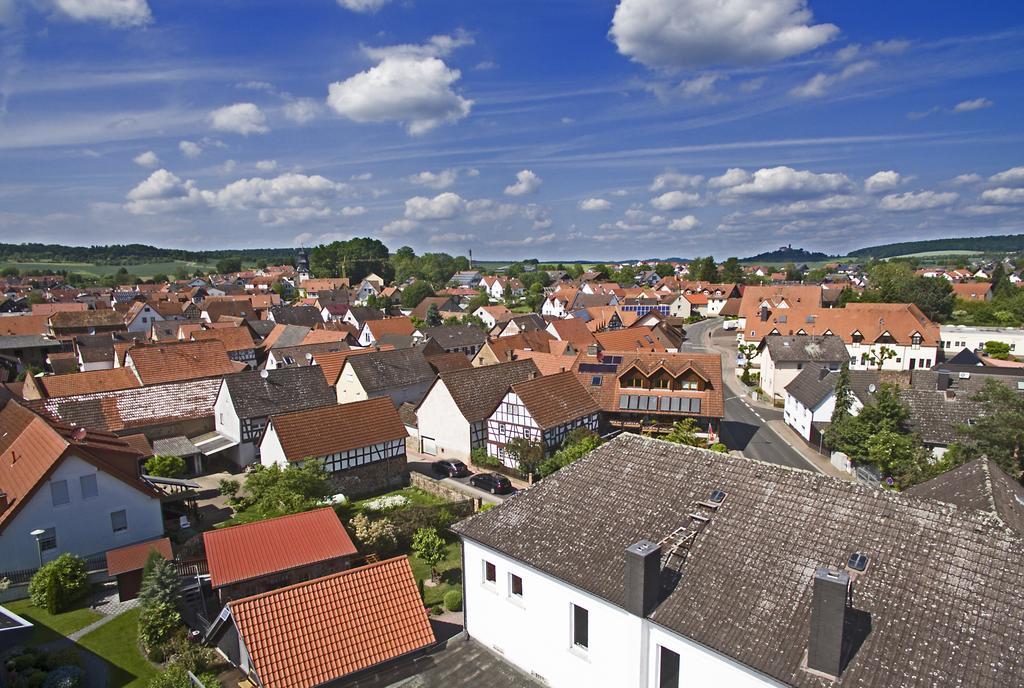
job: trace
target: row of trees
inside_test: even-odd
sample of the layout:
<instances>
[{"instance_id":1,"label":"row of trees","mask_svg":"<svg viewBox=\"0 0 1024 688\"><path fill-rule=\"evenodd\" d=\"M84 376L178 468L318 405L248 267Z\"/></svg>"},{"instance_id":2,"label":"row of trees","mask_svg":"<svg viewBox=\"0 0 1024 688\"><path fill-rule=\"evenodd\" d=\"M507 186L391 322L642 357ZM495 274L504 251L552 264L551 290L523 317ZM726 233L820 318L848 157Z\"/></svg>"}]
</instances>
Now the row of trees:
<instances>
[{"instance_id":1,"label":"row of trees","mask_svg":"<svg viewBox=\"0 0 1024 688\"><path fill-rule=\"evenodd\" d=\"M911 264L903 261L883 261L869 264L865 269L868 279L868 288L859 296L849 289L844 290L840 297L839 306L851 302L882 303L912 303L918 306L928 318L936 322L947 322L953 314L955 299L951 284L944 278L930 278L915 274Z\"/></svg>"}]
</instances>

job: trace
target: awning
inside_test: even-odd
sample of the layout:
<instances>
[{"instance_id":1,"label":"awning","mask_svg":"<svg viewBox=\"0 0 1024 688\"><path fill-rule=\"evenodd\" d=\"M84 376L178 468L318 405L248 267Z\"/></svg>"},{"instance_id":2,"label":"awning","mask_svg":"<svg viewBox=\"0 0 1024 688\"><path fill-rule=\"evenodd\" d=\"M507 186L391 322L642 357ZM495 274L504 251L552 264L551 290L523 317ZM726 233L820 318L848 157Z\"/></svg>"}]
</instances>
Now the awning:
<instances>
[{"instance_id":1,"label":"awning","mask_svg":"<svg viewBox=\"0 0 1024 688\"><path fill-rule=\"evenodd\" d=\"M191 439L192 444L204 455L208 456L238 445L239 441L215 431Z\"/></svg>"}]
</instances>

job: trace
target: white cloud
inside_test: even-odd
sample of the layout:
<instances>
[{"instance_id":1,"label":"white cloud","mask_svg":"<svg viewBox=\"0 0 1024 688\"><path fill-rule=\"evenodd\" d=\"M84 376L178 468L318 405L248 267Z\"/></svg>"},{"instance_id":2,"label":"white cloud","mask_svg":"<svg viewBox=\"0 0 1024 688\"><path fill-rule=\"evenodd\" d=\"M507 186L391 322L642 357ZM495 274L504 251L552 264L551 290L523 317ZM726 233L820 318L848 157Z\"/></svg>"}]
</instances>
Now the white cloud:
<instances>
[{"instance_id":1,"label":"white cloud","mask_svg":"<svg viewBox=\"0 0 1024 688\"><path fill-rule=\"evenodd\" d=\"M686 192L676 190L667 192L650 200L650 204L655 208L662 211L668 211L675 210L686 207L691 207L699 203L700 199L699 194Z\"/></svg>"},{"instance_id":2,"label":"white cloud","mask_svg":"<svg viewBox=\"0 0 1024 688\"><path fill-rule=\"evenodd\" d=\"M627 196L629 192L625 189L617 189L613 191L612 190L611 195L617 197L623 197Z\"/></svg>"},{"instance_id":3,"label":"white cloud","mask_svg":"<svg viewBox=\"0 0 1024 688\"><path fill-rule=\"evenodd\" d=\"M428 240L429 243L436 244L446 244L471 241L475 241L477 238L475 234L448 232L449 233L432 234Z\"/></svg>"},{"instance_id":4,"label":"white cloud","mask_svg":"<svg viewBox=\"0 0 1024 688\"><path fill-rule=\"evenodd\" d=\"M340 214L344 217L354 217L362 215L366 213L367 209L362 206L346 206L341 209Z\"/></svg>"},{"instance_id":5,"label":"white cloud","mask_svg":"<svg viewBox=\"0 0 1024 688\"><path fill-rule=\"evenodd\" d=\"M676 189L697 188L704 180L703 176L699 175L693 175L681 174L673 172L666 172L657 176L650 185L649 190L654 192L669 189Z\"/></svg>"},{"instance_id":6,"label":"white cloud","mask_svg":"<svg viewBox=\"0 0 1024 688\"><path fill-rule=\"evenodd\" d=\"M867 200L859 196L843 194L838 194L815 200L803 200L781 205L772 206L752 212L750 216L758 218L813 214L826 214L838 211L843 211L861 207L867 204Z\"/></svg>"},{"instance_id":7,"label":"white cloud","mask_svg":"<svg viewBox=\"0 0 1024 688\"><path fill-rule=\"evenodd\" d=\"M448 188L456 182L458 175L458 170L449 168L438 172L424 171L409 177L409 182L416 185L419 185L438 190Z\"/></svg>"},{"instance_id":8,"label":"white cloud","mask_svg":"<svg viewBox=\"0 0 1024 688\"><path fill-rule=\"evenodd\" d=\"M694 68L725 64L753 64L771 62L812 50L829 41L839 30L833 24L812 24L813 18L805 0L621 0L614 14L610 34L620 53L651 68Z\"/></svg>"},{"instance_id":9,"label":"white cloud","mask_svg":"<svg viewBox=\"0 0 1024 688\"><path fill-rule=\"evenodd\" d=\"M362 13L374 13L390 2L390 0L337 0L340 6L352 11Z\"/></svg>"},{"instance_id":10,"label":"white cloud","mask_svg":"<svg viewBox=\"0 0 1024 688\"><path fill-rule=\"evenodd\" d=\"M959 186L975 184L983 181L983 177L981 175L974 173L966 173L957 176L950 181L951 184ZM1022 172L1024 172L1024 168L1022 168ZM1023 173L1021 177L1024 177Z\"/></svg>"},{"instance_id":11,"label":"white cloud","mask_svg":"<svg viewBox=\"0 0 1024 688\"><path fill-rule=\"evenodd\" d=\"M284 104L283 113L286 118L298 124L305 124L315 119L321 109L321 105L315 100L311 98L300 98Z\"/></svg>"},{"instance_id":12,"label":"white cloud","mask_svg":"<svg viewBox=\"0 0 1024 688\"><path fill-rule=\"evenodd\" d=\"M750 173L740 168L729 168L725 173L719 176L708 179L708 187L716 189L729 188L734 187L749 181L751 177Z\"/></svg>"},{"instance_id":13,"label":"white cloud","mask_svg":"<svg viewBox=\"0 0 1024 688\"><path fill-rule=\"evenodd\" d=\"M387 57L376 66L342 81L330 84L327 104L337 113L357 122L403 121L408 132L414 135L424 133L442 124L458 121L469 114L473 101L462 97L452 90L452 86L461 76L460 70L448 68L442 60L433 57L420 59L403 57Z\"/></svg>"},{"instance_id":14,"label":"white cloud","mask_svg":"<svg viewBox=\"0 0 1024 688\"><path fill-rule=\"evenodd\" d=\"M179 211L187 208L199 206L204 203L203 193L198 189L192 180L183 180L164 168L154 172L145 180L129 191L126 196L127 202L123 207L128 213L139 215L148 215Z\"/></svg>"},{"instance_id":15,"label":"white cloud","mask_svg":"<svg viewBox=\"0 0 1024 688\"><path fill-rule=\"evenodd\" d=\"M258 214L259 221L264 224L275 226L284 225L301 224L317 220L324 220L332 217L332 212L329 208L309 207L300 207L298 208L275 208L261 209Z\"/></svg>"},{"instance_id":16,"label":"white cloud","mask_svg":"<svg viewBox=\"0 0 1024 688\"><path fill-rule=\"evenodd\" d=\"M273 84L265 81L251 80L244 82L238 83L234 86L239 89L261 91L271 93L275 91Z\"/></svg>"},{"instance_id":17,"label":"white cloud","mask_svg":"<svg viewBox=\"0 0 1024 688\"><path fill-rule=\"evenodd\" d=\"M178 145L179 149L184 156L191 159L196 158L201 155L203 149L200 145L194 142L186 140L181 140Z\"/></svg>"},{"instance_id":18,"label":"white cloud","mask_svg":"<svg viewBox=\"0 0 1024 688\"><path fill-rule=\"evenodd\" d=\"M1013 188L999 187L1001 188L990 189L983 192L981 196L983 200L993 204L1004 205L1014 205L1024 203L1024 188Z\"/></svg>"},{"instance_id":19,"label":"white cloud","mask_svg":"<svg viewBox=\"0 0 1024 688\"><path fill-rule=\"evenodd\" d=\"M266 118L258 106L252 103L238 103L220 108L214 110L208 115L212 128L219 131L231 132L246 135L255 133L262 134L270 131L266 124Z\"/></svg>"},{"instance_id":20,"label":"white cloud","mask_svg":"<svg viewBox=\"0 0 1024 688\"><path fill-rule=\"evenodd\" d=\"M417 221L408 219L399 219L388 223L383 226L381 230L382 234L389 236L400 235L408 233L420 225Z\"/></svg>"},{"instance_id":21,"label":"white cloud","mask_svg":"<svg viewBox=\"0 0 1024 688\"><path fill-rule=\"evenodd\" d=\"M312 242L314 238L313 234L308 232L304 232L297 235L293 238L293 244L297 246L303 246L308 244Z\"/></svg>"},{"instance_id":22,"label":"white cloud","mask_svg":"<svg viewBox=\"0 0 1024 688\"><path fill-rule=\"evenodd\" d=\"M507 186L504 190L504 194L512 196L520 196L535 193L540 187L542 183L542 179L531 170L521 170L516 175L517 180L514 184Z\"/></svg>"},{"instance_id":23,"label":"white cloud","mask_svg":"<svg viewBox=\"0 0 1024 688\"><path fill-rule=\"evenodd\" d=\"M217 192L208 192L211 205L220 208L289 207L319 206L327 199L338 196L350 189L346 183L332 181L319 175L310 176L294 173L286 173L274 178L264 178L258 177L238 180L229 184Z\"/></svg>"},{"instance_id":24,"label":"white cloud","mask_svg":"<svg viewBox=\"0 0 1024 688\"><path fill-rule=\"evenodd\" d=\"M848 44L836 52L836 58L841 61L847 62L857 57L862 47L858 44Z\"/></svg>"},{"instance_id":25,"label":"white cloud","mask_svg":"<svg viewBox=\"0 0 1024 688\"><path fill-rule=\"evenodd\" d=\"M892 39L887 41L877 41L870 46L875 52L889 55L903 53L910 45L910 41L901 39Z\"/></svg>"},{"instance_id":26,"label":"white cloud","mask_svg":"<svg viewBox=\"0 0 1024 688\"><path fill-rule=\"evenodd\" d=\"M838 73L828 74L819 72L803 84L790 90L790 94L802 98L810 98L824 96L830 88L836 84L847 80L871 70L878 65L874 61L866 60L848 65Z\"/></svg>"},{"instance_id":27,"label":"white cloud","mask_svg":"<svg viewBox=\"0 0 1024 688\"><path fill-rule=\"evenodd\" d=\"M106 22L117 28L140 26L150 23L153 18L146 0L55 0L55 8L65 16L77 21L101 21Z\"/></svg>"},{"instance_id":28,"label":"white cloud","mask_svg":"<svg viewBox=\"0 0 1024 688\"><path fill-rule=\"evenodd\" d=\"M220 173L225 175L233 173L237 166L237 162L233 159L227 159L219 168Z\"/></svg>"},{"instance_id":29,"label":"white cloud","mask_svg":"<svg viewBox=\"0 0 1024 688\"><path fill-rule=\"evenodd\" d=\"M563 116L560 120L561 123L565 125L571 125L575 123L576 119L572 117L567 116Z\"/></svg>"},{"instance_id":30,"label":"white cloud","mask_svg":"<svg viewBox=\"0 0 1024 688\"><path fill-rule=\"evenodd\" d=\"M263 172L269 172L274 170L277 168L278 164L276 160L263 160L256 162L255 166L258 171Z\"/></svg>"},{"instance_id":31,"label":"white cloud","mask_svg":"<svg viewBox=\"0 0 1024 688\"><path fill-rule=\"evenodd\" d=\"M477 71L488 71L498 69L499 65L495 61L485 60L487 61L482 61L476 64L474 68Z\"/></svg>"},{"instance_id":32,"label":"white cloud","mask_svg":"<svg viewBox=\"0 0 1024 688\"><path fill-rule=\"evenodd\" d=\"M589 198L579 202L579 210L590 212L598 212L610 210L612 206L611 202L605 199L599 198Z\"/></svg>"},{"instance_id":33,"label":"white cloud","mask_svg":"<svg viewBox=\"0 0 1024 688\"><path fill-rule=\"evenodd\" d=\"M815 173L805 170L796 170L786 166L763 168L756 171L748 181L729 187L725 193L731 196L766 197L804 196L809 197L828 194L847 189L853 184L846 175L838 173ZM724 177L734 171L730 170Z\"/></svg>"},{"instance_id":34,"label":"white cloud","mask_svg":"<svg viewBox=\"0 0 1024 688\"><path fill-rule=\"evenodd\" d=\"M1017 209L1007 205L969 205L958 210L957 214L974 217L977 216L985 216L1005 214L1013 212L1017 212Z\"/></svg>"},{"instance_id":35,"label":"white cloud","mask_svg":"<svg viewBox=\"0 0 1024 688\"><path fill-rule=\"evenodd\" d=\"M368 181L373 178L373 174L369 172L366 172L358 174L353 175L349 178L353 181Z\"/></svg>"},{"instance_id":36,"label":"white cloud","mask_svg":"<svg viewBox=\"0 0 1024 688\"><path fill-rule=\"evenodd\" d=\"M551 243L556 240L557 236L554 232L549 234L536 236L532 235L519 239L505 239L492 241L488 244L492 246L514 247L540 245Z\"/></svg>"},{"instance_id":37,"label":"white cloud","mask_svg":"<svg viewBox=\"0 0 1024 688\"><path fill-rule=\"evenodd\" d=\"M864 190L868 193L877 193L886 192L896 188L907 180L896 171L887 170L877 172L866 179L864 183Z\"/></svg>"},{"instance_id":38,"label":"white cloud","mask_svg":"<svg viewBox=\"0 0 1024 688\"><path fill-rule=\"evenodd\" d=\"M979 110L988 108L993 106L994 102L987 98L983 97L964 101L958 103L953 107L952 112L957 114Z\"/></svg>"},{"instance_id":39,"label":"white cloud","mask_svg":"<svg viewBox=\"0 0 1024 688\"><path fill-rule=\"evenodd\" d=\"M714 85L722 78L719 74L707 73L689 80L684 81L679 84L678 89L685 96L692 97L711 96L714 92Z\"/></svg>"},{"instance_id":40,"label":"white cloud","mask_svg":"<svg viewBox=\"0 0 1024 688\"><path fill-rule=\"evenodd\" d=\"M921 191L923 192L907 192L900 194L893 194L883 197L878 206L885 210L896 212L908 212L932 209L951 205L959 198L959 194L952 192Z\"/></svg>"},{"instance_id":41,"label":"white cloud","mask_svg":"<svg viewBox=\"0 0 1024 688\"><path fill-rule=\"evenodd\" d=\"M133 162L141 167L150 168L156 167L160 162L156 153L150 150L142 153L133 158Z\"/></svg>"},{"instance_id":42,"label":"white cloud","mask_svg":"<svg viewBox=\"0 0 1024 688\"><path fill-rule=\"evenodd\" d=\"M668 229L676 231L686 231L694 229L700 225L700 221L693 215L689 215L675 219L668 225Z\"/></svg>"},{"instance_id":43,"label":"white cloud","mask_svg":"<svg viewBox=\"0 0 1024 688\"><path fill-rule=\"evenodd\" d=\"M739 84L739 91L746 93L752 93L760 90L766 84L767 80L765 77L758 77L744 81Z\"/></svg>"},{"instance_id":44,"label":"white cloud","mask_svg":"<svg viewBox=\"0 0 1024 688\"><path fill-rule=\"evenodd\" d=\"M380 61L393 57L400 57L416 59L422 59L432 57L445 57L452 53L455 49L474 44L472 36L463 30L459 30L453 35L434 35L424 44L406 44L378 47L361 46L362 52L372 60Z\"/></svg>"},{"instance_id":45,"label":"white cloud","mask_svg":"<svg viewBox=\"0 0 1024 688\"><path fill-rule=\"evenodd\" d=\"M411 198L405 201L405 215L407 219L419 221L430 220L444 220L451 219L462 213L466 206L465 201L457 194L450 192L444 192L432 198L419 196Z\"/></svg>"},{"instance_id":46,"label":"white cloud","mask_svg":"<svg viewBox=\"0 0 1024 688\"><path fill-rule=\"evenodd\" d=\"M1009 169L991 176L988 180L996 185L1013 187L1024 186L1024 166Z\"/></svg>"}]
</instances>

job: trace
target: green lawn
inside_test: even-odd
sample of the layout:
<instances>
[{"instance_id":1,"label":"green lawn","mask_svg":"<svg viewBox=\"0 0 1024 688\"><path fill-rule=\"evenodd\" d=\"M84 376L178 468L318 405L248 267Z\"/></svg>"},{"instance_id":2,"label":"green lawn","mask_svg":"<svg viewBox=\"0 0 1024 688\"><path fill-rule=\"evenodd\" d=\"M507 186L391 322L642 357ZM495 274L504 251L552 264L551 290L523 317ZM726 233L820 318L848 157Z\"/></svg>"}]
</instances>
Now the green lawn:
<instances>
[{"instance_id":1,"label":"green lawn","mask_svg":"<svg viewBox=\"0 0 1024 688\"><path fill-rule=\"evenodd\" d=\"M33 606L29 599L19 600L4 604L6 608L18 615L32 622L35 626L31 640L33 645L46 643L79 630L100 619L102 615L88 607L88 595L76 608L54 615L49 614L45 609Z\"/></svg>"},{"instance_id":2,"label":"green lawn","mask_svg":"<svg viewBox=\"0 0 1024 688\"><path fill-rule=\"evenodd\" d=\"M137 632L139 609L135 608L126 612L81 638L79 644L105 660L108 665L108 685L112 688L142 688L158 673L158 669L147 661L139 650Z\"/></svg>"},{"instance_id":3,"label":"green lawn","mask_svg":"<svg viewBox=\"0 0 1024 688\"><path fill-rule=\"evenodd\" d=\"M455 539L447 544L447 555L445 559L437 568L440 574L441 583L435 587L424 587L424 601L426 605L431 606L442 603L444 594L450 590L457 589L461 590L462 582L461 544ZM418 557L410 553L409 560L416 580L428 580L430 575L430 568Z\"/></svg>"},{"instance_id":4,"label":"green lawn","mask_svg":"<svg viewBox=\"0 0 1024 688\"><path fill-rule=\"evenodd\" d=\"M408 506L442 506L449 503L442 498L428 493L418 488L412 487L405 488L368 498L354 501L348 507L352 516L362 511L368 503L378 498L399 495L407 498L409 502Z\"/></svg>"}]
</instances>

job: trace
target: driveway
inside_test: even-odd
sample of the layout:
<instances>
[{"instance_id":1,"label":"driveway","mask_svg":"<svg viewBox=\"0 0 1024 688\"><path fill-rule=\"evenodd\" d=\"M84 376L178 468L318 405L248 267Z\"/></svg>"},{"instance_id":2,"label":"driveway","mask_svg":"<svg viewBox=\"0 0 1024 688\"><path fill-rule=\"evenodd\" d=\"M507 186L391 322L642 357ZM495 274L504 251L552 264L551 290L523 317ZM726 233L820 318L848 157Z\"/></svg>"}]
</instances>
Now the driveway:
<instances>
[{"instance_id":1,"label":"driveway","mask_svg":"<svg viewBox=\"0 0 1024 688\"><path fill-rule=\"evenodd\" d=\"M410 470L415 471L436 480L440 483L465 495L469 498L478 498L485 502L493 504L499 504L506 498L515 494L519 490L518 481L513 481L514 492L507 495L493 495L469 484L470 476L459 478L439 478L432 470L432 465L437 459L410 450L407 454L407 463ZM482 472L470 467L471 473Z\"/></svg>"}]
</instances>

